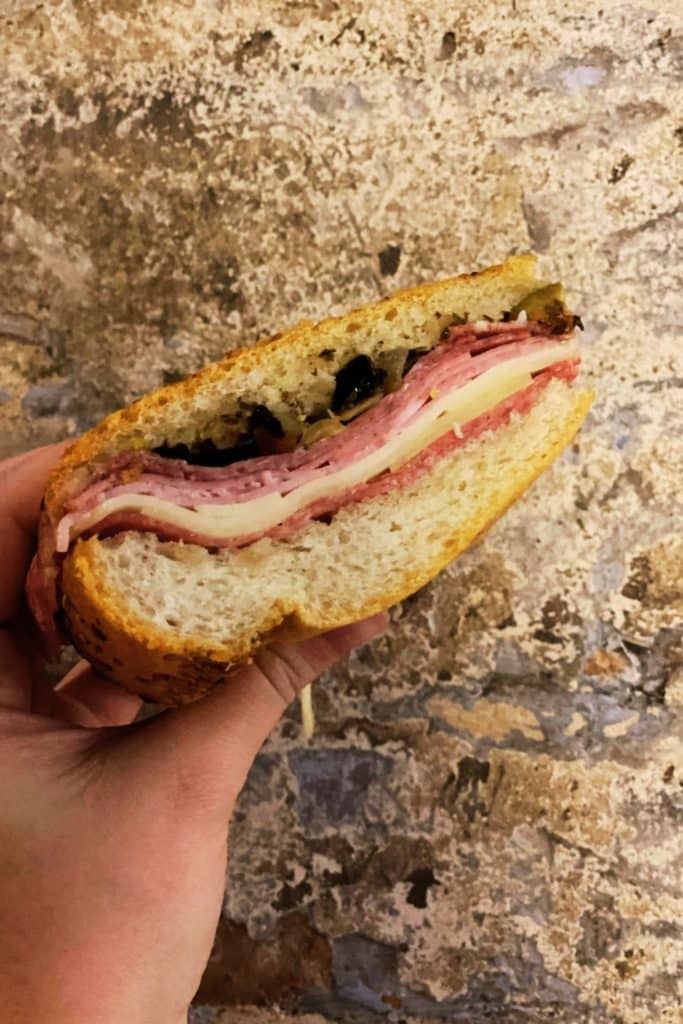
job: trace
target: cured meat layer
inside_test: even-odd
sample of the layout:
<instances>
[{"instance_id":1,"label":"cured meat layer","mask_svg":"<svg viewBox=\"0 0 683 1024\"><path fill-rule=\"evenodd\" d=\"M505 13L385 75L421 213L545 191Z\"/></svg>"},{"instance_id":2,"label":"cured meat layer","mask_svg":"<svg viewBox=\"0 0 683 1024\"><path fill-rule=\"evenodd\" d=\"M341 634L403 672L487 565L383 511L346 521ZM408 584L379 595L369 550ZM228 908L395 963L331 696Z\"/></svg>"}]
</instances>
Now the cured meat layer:
<instances>
[{"instance_id":1,"label":"cured meat layer","mask_svg":"<svg viewBox=\"0 0 683 1024\"><path fill-rule=\"evenodd\" d=\"M205 535L133 510L114 513L99 521L94 529L85 531L85 535L96 533L102 537L128 530L152 531L161 539L195 544L211 548L234 548L246 546L264 537L280 540L288 538L312 521L328 517L347 505L383 495L395 489L409 486L431 469L440 458L487 431L496 429L508 422L513 413L522 415L528 412L542 391L552 379L574 380L578 370L578 360L567 360L539 373L531 384L465 425L457 436L451 430L395 472L390 472L348 489L341 494L320 499L272 528L225 538Z\"/></svg>"},{"instance_id":2,"label":"cured meat layer","mask_svg":"<svg viewBox=\"0 0 683 1024\"><path fill-rule=\"evenodd\" d=\"M292 452L258 457L224 467L202 467L148 453L122 455L110 465L104 475L65 505L65 516L58 530L57 550L66 551L70 540L93 521L91 512L109 500L127 495L145 495L184 507L238 504L272 494L286 495L312 481L330 476L377 450L391 437L408 429L428 403L437 395L451 392L503 363L543 349L549 342L545 335L524 323L455 328L446 340L417 362L408 373L400 387L336 435L320 440L309 449L299 448ZM346 502L335 502L335 508Z\"/></svg>"}]
</instances>

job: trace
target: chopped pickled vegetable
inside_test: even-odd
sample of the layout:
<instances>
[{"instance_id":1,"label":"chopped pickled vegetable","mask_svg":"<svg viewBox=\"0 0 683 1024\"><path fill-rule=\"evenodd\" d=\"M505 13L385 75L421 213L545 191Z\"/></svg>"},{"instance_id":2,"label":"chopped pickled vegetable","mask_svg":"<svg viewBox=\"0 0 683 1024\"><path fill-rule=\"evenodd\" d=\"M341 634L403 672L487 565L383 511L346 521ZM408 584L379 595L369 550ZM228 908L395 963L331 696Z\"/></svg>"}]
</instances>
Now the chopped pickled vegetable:
<instances>
[{"instance_id":1,"label":"chopped pickled vegetable","mask_svg":"<svg viewBox=\"0 0 683 1024\"><path fill-rule=\"evenodd\" d=\"M511 320L517 319L521 314L525 313L528 320L535 321L545 324L550 328L552 334L563 334L569 332L575 326L580 326L580 320L572 315L565 304L563 287L561 283L555 282L531 292L512 308L504 319Z\"/></svg>"}]
</instances>

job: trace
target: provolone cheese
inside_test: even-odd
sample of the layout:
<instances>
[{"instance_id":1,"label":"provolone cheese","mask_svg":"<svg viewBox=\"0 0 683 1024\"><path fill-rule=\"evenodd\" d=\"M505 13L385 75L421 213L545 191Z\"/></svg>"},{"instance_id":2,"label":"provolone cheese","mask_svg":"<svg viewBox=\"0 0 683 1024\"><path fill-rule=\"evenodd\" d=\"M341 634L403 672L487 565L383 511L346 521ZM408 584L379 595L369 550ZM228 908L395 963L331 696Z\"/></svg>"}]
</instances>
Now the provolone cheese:
<instances>
[{"instance_id":1,"label":"provolone cheese","mask_svg":"<svg viewBox=\"0 0 683 1024\"><path fill-rule=\"evenodd\" d=\"M69 542L110 515L124 511L141 513L159 522L171 524L207 537L228 538L268 531L318 499L339 494L388 470L395 470L451 430L457 432L461 426L486 412L531 383L531 375L559 361L576 357L576 347L571 341L542 348L528 355L516 357L494 367L468 383L429 401L410 424L368 455L336 471L307 482L285 494L271 493L260 498L224 505L199 505L194 508L184 508L169 501L148 495L122 494L106 500L70 525Z\"/></svg>"}]
</instances>

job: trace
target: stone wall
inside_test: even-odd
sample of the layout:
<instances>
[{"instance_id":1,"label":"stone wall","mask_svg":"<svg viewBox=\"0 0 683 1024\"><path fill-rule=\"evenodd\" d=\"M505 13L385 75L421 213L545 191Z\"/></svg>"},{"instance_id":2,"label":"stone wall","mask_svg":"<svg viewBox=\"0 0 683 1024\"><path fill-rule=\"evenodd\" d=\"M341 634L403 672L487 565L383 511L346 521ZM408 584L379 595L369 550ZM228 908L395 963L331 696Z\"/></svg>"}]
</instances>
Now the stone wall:
<instances>
[{"instance_id":1,"label":"stone wall","mask_svg":"<svg viewBox=\"0 0 683 1024\"><path fill-rule=\"evenodd\" d=\"M224 917L193 1017L198 1022L419 1020L647 1024L680 1021L683 917L681 815L682 596L680 358L683 140L682 27L675 2L495 0L435 4L346 0L39 4L4 2L0 43L0 455L77 433L134 396L302 317L316 318L383 295L395 287L485 265L516 251L536 250L549 276L562 277L584 322L585 365L599 398L576 444L475 550L394 613L391 631L317 686L317 736L306 744L293 708L253 769L235 821ZM271 1007L220 1011L220 1004Z\"/></svg>"}]
</instances>

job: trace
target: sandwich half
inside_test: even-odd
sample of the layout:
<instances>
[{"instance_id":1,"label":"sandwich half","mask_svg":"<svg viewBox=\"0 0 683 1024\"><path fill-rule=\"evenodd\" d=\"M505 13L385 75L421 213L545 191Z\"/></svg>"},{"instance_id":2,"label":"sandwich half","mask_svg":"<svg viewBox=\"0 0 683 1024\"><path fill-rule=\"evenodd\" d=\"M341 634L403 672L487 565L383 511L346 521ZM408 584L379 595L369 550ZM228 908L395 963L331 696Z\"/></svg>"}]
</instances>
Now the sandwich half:
<instances>
[{"instance_id":1,"label":"sandwich half","mask_svg":"<svg viewBox=\"0 0 683 1024\"><path fill-rule=\"evenodd\" d=\"M328 630L386 608L420 588L487 529L574 437L591 403L592 394L577 384L579 357L574 333L580 321L566 306L561 286L536 280L534 257L520 255L487 270L403 291L341 317L307 323L237 353L110 416L70 446L48 483L39 530L39 547L26 584L31 608L52 650L68 639L104 675L152 701L178 705L198 698L265 643Z\"/></svg>"}]
</instances>

